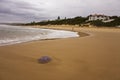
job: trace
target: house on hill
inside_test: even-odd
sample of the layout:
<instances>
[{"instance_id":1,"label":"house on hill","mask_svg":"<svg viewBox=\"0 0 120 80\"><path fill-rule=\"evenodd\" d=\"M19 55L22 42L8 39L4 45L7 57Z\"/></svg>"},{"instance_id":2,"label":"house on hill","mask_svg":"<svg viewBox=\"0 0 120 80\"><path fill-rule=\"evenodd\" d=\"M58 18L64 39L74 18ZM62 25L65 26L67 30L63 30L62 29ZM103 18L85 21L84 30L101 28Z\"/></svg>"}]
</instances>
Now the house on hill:
<instances>
[{"instance_id":1,"label":"house on hill","mask_svg":"<svg viewBox=\"0 0 120 80\"><path fill-rule=\"evenodd\" d=\"M95 14L93 15L89 15L88 17L88 21L91 21L100 20L104 22L105 21L109 21L110 19L110 17L105 15Z\"/></svg>"}]
</instances>

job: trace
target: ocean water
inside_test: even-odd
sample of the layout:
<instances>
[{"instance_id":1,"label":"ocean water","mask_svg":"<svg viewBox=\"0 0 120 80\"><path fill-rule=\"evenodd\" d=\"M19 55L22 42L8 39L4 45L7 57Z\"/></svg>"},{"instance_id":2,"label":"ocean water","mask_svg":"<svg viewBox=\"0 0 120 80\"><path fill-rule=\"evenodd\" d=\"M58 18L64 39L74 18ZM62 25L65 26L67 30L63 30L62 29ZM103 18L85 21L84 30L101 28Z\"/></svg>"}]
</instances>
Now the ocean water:
<instances>
[{"instance_id":1,"label":"ocean water","mask_svg":"<svg viewBox=\"0 0 120 80\"><path fill-rule=\"evenodd\" d=\"M76 32L66 31L62 30L58 30L46 29L34 28L19 26L2 25L0 25L0 26L0 46L9 45L19 43L26 42L34 40L39 40L48 39L63 38L75 37L79 37L78 33Z\"/></svg>"}]
</instances>

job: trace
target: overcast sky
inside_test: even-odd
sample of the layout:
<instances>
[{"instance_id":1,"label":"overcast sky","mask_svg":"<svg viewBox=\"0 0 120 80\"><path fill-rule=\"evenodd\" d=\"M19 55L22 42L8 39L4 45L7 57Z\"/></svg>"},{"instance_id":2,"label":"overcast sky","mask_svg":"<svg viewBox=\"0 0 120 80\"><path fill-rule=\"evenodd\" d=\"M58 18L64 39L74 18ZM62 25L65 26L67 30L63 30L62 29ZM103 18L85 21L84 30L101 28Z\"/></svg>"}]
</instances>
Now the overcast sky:
<instances>
[{"instance_id":1,"label":"overcast sky","mask_svg":"<svg viewBox=\"0 0 120 80\"><path fill-rule=\"evenodd\" d=\"M96 14L94 13L109 15L116 15L120 16L120 0L0 0L0 22L24 22L39 21L43 20L54 19L58 17L56 16L61 16L62 18L67 17L83 16L87 16L91 14Z\"/></svg>"}]
</instances>

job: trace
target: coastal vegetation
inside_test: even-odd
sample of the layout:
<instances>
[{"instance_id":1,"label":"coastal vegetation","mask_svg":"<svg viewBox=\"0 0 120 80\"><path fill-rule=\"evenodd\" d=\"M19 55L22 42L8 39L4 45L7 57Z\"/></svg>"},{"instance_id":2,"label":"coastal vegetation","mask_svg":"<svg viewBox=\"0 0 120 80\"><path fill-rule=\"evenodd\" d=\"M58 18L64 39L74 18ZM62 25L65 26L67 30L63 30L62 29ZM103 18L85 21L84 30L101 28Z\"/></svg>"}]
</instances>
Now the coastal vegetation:
<instances>
[{"instance_id":1,"label":"coastal vegetation","mask_svg":"<svg viewBox=\"0 0 120 80\"><path fill-rule=\"evenodd\" d=\"M26 24L27 25L62 25L63 24L68 25L66 24L73 25L79 25L84 23L84 22L88 19L84 17L79 16L81 17L69 18L67 20L66 16L64 19L61 19L58 15L58 18L54 20L50 20L38 22L33 21L33 22Z\"/></svg>"},{"instance_id":2,"label":"coastal vegetation","mask_svg":"<svg viewBox=\"0 0 120 80\"><path fill-rule=\"evenodd\" d=\"M116 27L120 26L120 17L118 16L110 16L110 19L114 19L112 21L108 22L104 22L101 20L87 21L88 19L88 17L83 17L79 16L72 18L66 18L66 17L63 19L60 18L60 16L58 16L57 19L53 20L49 20L37 22L34 21L30 23L22 24L25 25L80 25L78 26L85 25L91 25L99 27L105 26L108 27Z\"/></svg>"}]
</instances>

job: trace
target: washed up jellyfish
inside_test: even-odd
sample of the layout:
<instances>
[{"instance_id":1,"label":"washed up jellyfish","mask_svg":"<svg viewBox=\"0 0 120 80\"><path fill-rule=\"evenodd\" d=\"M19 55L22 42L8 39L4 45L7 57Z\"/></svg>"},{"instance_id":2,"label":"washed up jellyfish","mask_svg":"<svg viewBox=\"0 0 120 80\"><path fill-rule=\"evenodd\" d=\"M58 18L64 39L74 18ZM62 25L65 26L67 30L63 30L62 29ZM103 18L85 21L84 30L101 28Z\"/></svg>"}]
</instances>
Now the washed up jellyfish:
<instances>
[{"instance_id":1,"label":"washed up jellyfish","mask_svg":"<svg viewBox=\"0 0 120 80\"><path fill-rule=\"evenodd\" d=\"M42 64L44 64L50 62L52 60L51 57L47 56L42 56L42 57L38 59L38 62Z\"/></svg>"}]
</instances>

